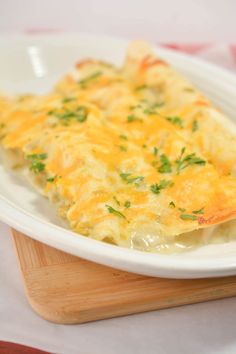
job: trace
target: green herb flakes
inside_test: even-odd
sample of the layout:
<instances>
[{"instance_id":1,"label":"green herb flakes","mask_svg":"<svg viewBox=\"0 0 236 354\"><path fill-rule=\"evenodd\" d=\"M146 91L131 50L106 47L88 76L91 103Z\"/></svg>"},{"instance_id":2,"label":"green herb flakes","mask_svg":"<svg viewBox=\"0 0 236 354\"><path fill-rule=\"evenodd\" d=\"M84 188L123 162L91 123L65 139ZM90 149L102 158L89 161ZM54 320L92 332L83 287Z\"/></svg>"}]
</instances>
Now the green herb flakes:
<instances>
[{"instance_id":1,"label":"green herb flakes","mask_svg":"<svg viewBox=\"0 0 236 354\"><path fill-rule=\"evenodd\" d=\"M88 115L88 111L87 107L83 106L79 106L72 110L64 109L64 111L62 112L51 111L47 113L50 114L55 115L55 117L59 119L59 120L63 125L67 125L73 120L81 123L87 120Z\"/></svg>"},{"instance_id":2,"label":"green herb flakes","mask_svg":"<svg viewBox=\"0 0 236 354\"><path fill-rule=\"evenodd\" d=\"M158 155L158 149L159 148L155 147L153 149L153 155L156 156Z\"/></svg>"},{"instance_id":3,"label":"green herb flakes","mask_svg":"<svg viewBox=\"0 0 236 354\"><path fill-rule=\"evenodd\" d=\"M107 205L105 205L107 209L110 214L113 214L124 219L126 219L125 215L120 212L112 207L113 206Z\"/></svg>"},{"instance_id":4,"label":"green herb flakes","mask_svg":"<svg viewBox=\"0 0 236 354\"><path fill-rule=\"evenodd\" d=\"M88 112L87 108L84 106L81 106L77 107L77 108L75 112L75 119L79 122L83 122L87 120Z\"/></svg>"},{"instance_id":5,"label":"green herb flakes","mask_svg":"<svg viewBox=\"0 0 236 354\"><path fill-rule=\"evenodd\" d=\"M170 173L172 171L171 164L168 158L165 154L161 154L163 155L160 155L160 161L161 163L158 169L158 172L161 173Z\"/></svg>"},{"instance_id":6,"label":"green herb flakes","mask_svg":"<svg viewBox=\"0 0 236 354\"><path fill-rule=\"evenodd\" d=\"M126 136L122 134L121 133L120 138L124 140L128 140L127 136Z\"/></svg>"},{"instance_id":7,"label":"green herb flakes","mask_svg":"<svg viewBox=\"0 0 236 354\"><path fill-rule=\"evenodd\" d=\"M131 123L130 122L138 121L139 119L139 121L141 120L134 115L129 115L127 118L127 122Z\"/></svg>"},{"instance_id":8,"label":"green herb flakes","mask_svg":"<svg viewBox=\"0 0 236 354\"><path fill-rule=\"evenodd\" d=\"M187 210L183 208L178 208L179 211L183 213Z\"/></svg>"},{"instance_id":9,"label":"green herb flakes","mask_svg":"<svg viewBox=\"0 0 236 354\"><path fill-rule=\"evenodd\" d=\"M181 214L180 217L182 220L190 220L194 221L197 220L197 216L196 215L186 214Z\"/></svg>"},{"instance_id":10,"label":"green herb flakes","mask_svg":"<svg viewBox=\"0 0 236 354\"><path fill-rule=\"evenodd\" d=\"M121 151L127 151L127 149L124 145L120 145L119 147Z\"/></svg>"},{"instance_id":11,"label":"green herb flakes","mask_svg":"<svg viewBox=\"0 0 236 354\"><path fill-rule=\"evenodd\" d=\"M179 174L181 170L182 170L192 165L205 165L206 163L206 161L199 157L197 157L195 153L189 154L185 156L184 155L186 148L185 150L185 146L181 151L180 157L175 161L176 163L177 174Z\"/></svg>"},{"instance_id":12,"label":"green herb flakes","mask_svg":"<svg viewBox=\"0 0 236 354\"><path fill-rule=\"evenodd\" d=\"M102 75L102 72L100 71L96 71L98 72L95 72L92 74L84 78L79 81L78 82L79 86L80 84L82 88L85 88L87 84L96 79Z\"/></svg>"},{"instance_id":13,"label":"green herb flakes","mask_svg":"<svg viewBox=\"0 0 236 354\"><path fill-rule=\"evenodd\" d=\"M202 209L192 211L193 214L204 214L204 208L200 208Z\"/></svg>"},{"instance_id":14,"label":"green herb flakes","mask_svg":"<svg viewBox=\"0 0 236 354\"><path fill-rule=\"evenodd\" d=\"M191 93L196 91L194 89L190 87L187 87L183 89L185 92L191 92Z\"/></svg>"},{"instance_id":15,"label":"green herb flakes","mask_svg":"<svg viewBox=\"0 0 236 354\"><path fill-rule=\"evenodd\" d=\"M46 153L43 153L39 154L33 154L27 155L27 158L31 160L37 160L35 159L40 160L45 160L47 158L47 154Z\"/></svg>"},{"instance_id":16,"label":"green herb flakes","mask_svg":"<svg viewBox=\"0 0 236 354\"><path fill-rule=\"evenodd\" d=\"M118 199L114 196L113 197L113 198L116 203L116 204L120 206L120 203Z\"/></svg>"},{"instance_id":17,"label":"green herb flakes","mask_svg":"<svg viewBox=\"0 0 236 354\"><path fill-rule=\"evenodd\" d=\"M172 184L173 186L173 182L171 181L165 180L161 180L159 184L157 184L157 183L150 186L150 190L155 194L159 194L161 191L161 190L171 186Z\"/></svg>"},{"instance_id":18,"label":"green herb flakes","mask_svg":"<svg viewBox=\"0 0 236 354\"><path fill-rule=\"evenodd\" d=\"M63 104L68 103L74 101L75 101L76 98L74 97L64 97L62 100L62 102Z\"/></svg>"},{"instance_id":19,"label":"green herb flakes","mask_svg":"<svg viewBox=\"0 0 236 354\"><path fill-rule=\"evenodd\" d=\"M199 128L199 125L197 120L194 120L192 124L192 132L196 132Z\"/></svg>"},{"instance_id":20,"label":"green herb flakes","mask_svg":"<svg viewBox=\"0 0 236 354\"><path fill-rule=\"evenodd\" d=\"M137 86L135 89L135 91L139 91L145 89L149 88L148 87L147 85L139 85L141 86Z\"/></svg>"},{"instance_id":21,"label":"green herb flakes","mask_svg":"<svg viewBox=\"0 0 236 354\"><path fill-rule=\"evenodd\" d=\"M183 121L180 117L176 116L170 116L165 118L171 123L181 128L183 128Z\"/></svg>"},{"instance_id":22,"label":"green herb flakes","mask_svg":"<svg viewBox=\"0 0 236 354\"><path fill-rule=\"evenodd\" d=\"M127 202L126 200L124 204L125 208L130 208L131 204L131 202L127 200Z\"/></svg>"},{"instance_id":23,"label":"green herb flakes","mask_svg":"<svg viewBox=\"0 0 236 354\"><path fill-rule=\"evenodd\" d=\"M43 153L39 154L35 154L27 155L27 159L30 160L31 164L30 165L30 170L34 172L35 173L43 172L45 169L45 165L42 161L46 159L47 158L47 154L46 153Z\"/></svg>"},{"instance_id":24,"label":"green herb flakes","mask_svg":"<svg viewBox=\"0 0 236 354\"><path fill-rule=\"evenodd\" d=\"M52 183L56 180L57 176L53 176L55 177L49 177L47 178L47 182Z\"/></svg>"},{"instance_id":25,"label":"green herb flakes","mask_svg":"<svg viewBox=\"0 0 236 354\"><path fill-rule=\"evenodd\" d=\"M129 184L133 183L138 184L142 181L143 181L144 177L140 176L135 177L131 177L131 174L129 173L121 173L120 176L124 182L127 182L125 183Z\"/></svg>"},{"instance_id":26,"label":"green herb flakes","mask_svg":"<svg viewBox=\"0 0 236 354\"><path fill-rule=\"evenodd\" d=\"M143 113L146 114L150 114L150 115L154 114L158 114L157 113L156 109L163 106L164 104L164 102L159 102L161 103L147 104L147 105L144 109Z\"/></svg>"}]
</instances>

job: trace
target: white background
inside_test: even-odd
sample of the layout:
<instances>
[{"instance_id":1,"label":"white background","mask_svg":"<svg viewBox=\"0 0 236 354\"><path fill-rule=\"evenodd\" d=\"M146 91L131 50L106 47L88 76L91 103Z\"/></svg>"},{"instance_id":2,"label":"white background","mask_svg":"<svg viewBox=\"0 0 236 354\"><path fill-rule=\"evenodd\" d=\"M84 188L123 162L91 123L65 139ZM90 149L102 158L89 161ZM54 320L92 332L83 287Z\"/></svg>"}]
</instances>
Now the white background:
<instances>
[{"instance_id":1,"label":"white background","mask_svg":"<svg viewBox=\"0 0 236 354\"><path fill-rule=\"evenodd\" d=\"M235 334L236 320L236 298L176 308L75 326L61 326L51 324L43 320L33 313L28 304L25 297L12 245L8 228L0 222L0 339L19 342L46 349L53 352L69 354L173 354L194 354L199 353L208 354L223 353L230 354L236 353L236 338ZM146 38L156 42L236 42L236 0L230 0L115 0L0 0L0 32L26 32L31 33L42 30L73 31L108 34L134 38ZM226 64L231 67L231 62Z\"/></svg>"},{"instance_id":2,"label":"white background","mask_svg":"<svg viewBox=\"0 0 236 354\"><path fill-rule=\"evenodd\" d=\"M128 37L145 38L160 42L180 41L187 42L212 41L216 42L223 41L231 42L236 40L236 0L0 0L0 31L21 31L30 30L47 29L101 33Z\"/></svg>"}]
</instances>

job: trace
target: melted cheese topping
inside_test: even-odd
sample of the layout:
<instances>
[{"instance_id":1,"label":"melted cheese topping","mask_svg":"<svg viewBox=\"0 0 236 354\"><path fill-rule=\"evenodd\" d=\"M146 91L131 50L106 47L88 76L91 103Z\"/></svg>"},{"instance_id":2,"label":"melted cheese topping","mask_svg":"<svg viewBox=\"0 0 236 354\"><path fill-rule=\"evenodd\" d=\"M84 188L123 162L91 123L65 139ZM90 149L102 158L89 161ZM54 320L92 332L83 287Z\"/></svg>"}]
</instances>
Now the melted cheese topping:
<instances>
[{"instance_id":1,"label":"melted cheese topping","mask_svg":"<svg viewBox=\"0 0 236 354\"><path fill-rule=\"evenodd\" d=\"M53 92L45 96L22 96L12 100L5 98L0 99L0 137L3 148L15 156L17 165L22 164L44 195L57 204L59 214L67 220L73 230L87 236L123 246L136 248L149 251L166 251L171 252L209 242L212 226L236 218L236 141L234 129L220 111L213 107L211 103L188 82L176 73L168 64L154 56L147 45L142 43L132 43L129 49L123 69L118 69L108 63L92 60L86 60L77 64L75 70L60 81ZM232 228L236 224L232 221L227 223L226 229ZM204 227L207 231L201 231Z\"/></svg>"}]
</instances>

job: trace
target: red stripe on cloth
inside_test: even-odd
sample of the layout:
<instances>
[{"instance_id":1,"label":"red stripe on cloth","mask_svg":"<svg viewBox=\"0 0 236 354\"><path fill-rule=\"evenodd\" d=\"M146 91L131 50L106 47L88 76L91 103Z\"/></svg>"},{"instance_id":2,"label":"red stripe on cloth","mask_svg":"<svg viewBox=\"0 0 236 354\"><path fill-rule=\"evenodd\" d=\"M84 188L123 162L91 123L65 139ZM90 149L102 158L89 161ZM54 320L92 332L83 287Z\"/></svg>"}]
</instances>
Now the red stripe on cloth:
<instances>
[{"instance_id":1,"label":"red stripe on cloth","mask_svg":"<svg viewBox=\"0 0 236 354\"><path fill-rule=\"evenodd\" d=\"M236 62L236 44L232 44L234 45L230 45L230 51L235 62Z\"/></svg>"},{"instance_id":2,"label":"red stripe on cloth","mask_svg":"<svg viewBox=\"0 0 236 354\"><path fill-rule=\"evenodd\" d=\"M199 52L208 48L212 46L211 45L210 43L205 43L187 44L166 43L165 43L161 45L163 46L172 49L185 52L189 54L192 54L199 53Z\"/></svg>"},{"instance_id":3,"label":"red stripe on cloth","mask_svg":"<svg viewBox=\"0 0 236 354\"><path fill-rule=\"evenodd\" d=\"M30 28L25 30L25 34L33 35L42 34L52 34L56 33L57 34L64 33L64 30L59 28Z\"/></svg>"},{"instance_id":4,"label":"red stripe on cloth","mask_svg":"<svg viewBox=\"0 0 236 354\"><path fill-rule=\"evenodd\" d=\"M0 353L3 354L53 354L51 353L27 346L15 343L3 341L0 341Z\"/></svg>"}]
</instances>

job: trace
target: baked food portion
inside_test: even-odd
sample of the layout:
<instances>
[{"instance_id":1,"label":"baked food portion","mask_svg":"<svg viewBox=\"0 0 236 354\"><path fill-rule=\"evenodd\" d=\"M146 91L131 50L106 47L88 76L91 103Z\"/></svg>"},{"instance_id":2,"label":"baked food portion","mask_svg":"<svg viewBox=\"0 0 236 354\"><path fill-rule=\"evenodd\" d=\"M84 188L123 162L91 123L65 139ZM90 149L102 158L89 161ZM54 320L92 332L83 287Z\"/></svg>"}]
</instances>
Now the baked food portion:
<instances>
[{"instance_id":1,"label":"baked food portion","mask_svg":"<svg viewBox=\"0 0 236 354\"><path fill-rule=\"evenodd\" d=\"M165 62L154 55L146 43L135 42L130 45L124 65L121 69L97 60L87 59L77 64L75 70L64 77L47 96L24 96L13 99L2 99L0 103L1 145L16 167L21 166L41 192L57 205L59 214L66 219L73 230L86 236L123 246L151 251L160 250L176 250L209 241L213 226L224 223L224 230L231 234L235 228L233 219L236 215L236 141L233 124L187 81ZM222 234L222 228L214 229L215 234Z\"/></svg>"}]
</instances>

